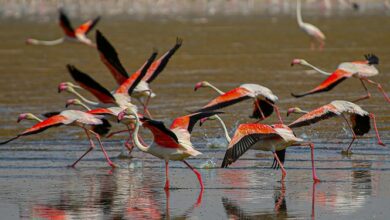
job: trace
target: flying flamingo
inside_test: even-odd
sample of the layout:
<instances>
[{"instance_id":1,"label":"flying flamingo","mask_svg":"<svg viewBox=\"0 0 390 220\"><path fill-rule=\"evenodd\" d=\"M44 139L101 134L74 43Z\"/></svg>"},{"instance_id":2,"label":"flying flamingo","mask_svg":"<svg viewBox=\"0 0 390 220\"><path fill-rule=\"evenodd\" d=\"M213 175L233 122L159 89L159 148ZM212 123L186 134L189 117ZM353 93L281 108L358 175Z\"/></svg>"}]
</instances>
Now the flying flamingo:
<instances>
[{"instance_id":1,"label":"flying flamingo","mask_svg":"<svg viewBox=\"0 0 390 220\"><path fill-rule=\"evenodd\" d=\"M145 113L148 112L147 106L148 106L150 98L153 98L157 95L150 89L150 84L164 69L168 63L170 59L181 46L182 44L182 39L176 38L176 43L173 47L162 56L158 59L152 63L146 74L142 79L137 85L134 90L131 96L139 101L143 105ZM128 74L123 66L120 61L117 53L115 49L109 41L105 38L101 32L97 30L96 33L96 37L97 47L100 53L100 57L102 61L107 67L119 85L121 85L125 82L129 80L137 78L141 72L142 67L130 76L130 78ZM148 113L149 117L151 115Z\"/></svg>"},{"instance_id":2,"label":"flying flamingo","mask_svg":"<svg viewBox=\"0 0 390 220\"><path fill-rule=\"evenodd\" d=\"M323 81L320 85L309 91L301 94L296 94L292 93L292 97L293 96L297 98L317 93L329 91L344 80L348 78L353 77L358 78L361 82L367 94L353 101L354 102L370 98L371 96L364 82L367 82L371 84L376 85L378 89L383 95L387 102L390 103L390 99L380 84L368 79L368 78L379 74L378 70L373 66L379 64L379 59L376 55L370 54L365 55L366 60L362 61L345 62L341 63L335 71L331 74L316 67L315 67L304 60L298 59L294 59L291 65L298 64L310 67L321 73L330 76Z\"/></svg>"},{"instance_id":3,"label":"flying flamingo","mask_svg":"<svg viewBox=\"0 0 390 220\"><path fill-rule=\"evenodd\" d=\"M297 0L297 6L296 10L297 16L297 21L299 26L311 39L311 49L315 49L315 42L318 42L319 44L319 49L322 50L325 44L325 36L321 30L312 24L303 22L301 12L301 1L299 0Z\"/></svg>"},{"instance_id":4,"label":"flying flamingo","mask_svg":"<svg viewBox=\"0 0 390 220\"><path fill-rule=\"evenodd\" d=\"M320 181L316 175L314 164L314 144L307 142L305 142L301 139L296 137L292 130L287 126L283 124L266 125L264 124L243 124L239 125L232 139L230 137L225 124L221 118L217 115L214 115L209 117L201 119L201 123L207 120L218 120L222 127L227 141L229 142L227 150L221 166L223 169L234 162L249 149L268 151L272 151L274 156L274 161L271 167L275 169L280 167L282 171L282 180L284 180L286 173L283 165L285 158L286 148L290 146L310 146L311 150L312 164L313 180L316 182Z\"/></svg>"},{"instance_id":5,"label":"flying flamingo","mask_svg":"<svg viewBox=\"0 0 390 220\"><path fill-rule=\"evenodd\" d=\"M337 100L309 112L304 111L297 107L291 108L289 109L287 114L296 113L301 113L305 114L290 124L289 125L290 128L300 127L312 124L322 120L337 116L341 116L345 120L353 135L352 140L349 145L346 151L343 151L343 153L350 153L350 150L357 136L361 136L369 132L370 128L370 119L372 119L379 145L386 146L381 140L377 128L375 117L375 115L364 110L360 106L350 102L341 100ZM346 115L349 115L351 123L348 122Z\"/></svg>"},{"instance_id":6,"label":"flying flamingo","mask_svg":"<svg viewBox=\"0 0 390 220\"><path fill-rule=\"evenodd\" d=\"M98 17L92 20L90 20L81 25L75 29L71 26L70 22L64 11L61 8L59 11L60 15L59 17L60 25L63 30L65 34L65 36L55 40L48 41L44 40L40 40L29 38L26 41L27 44L42 45L51 46L59 44L66 42L76 42L83 43L89 46L96 47L96 45L89 39L88 39L86 35L90 32L100 19L100 17Z\"/></svg>"},{"instance_id":7,"label":"flying flamingo","mask_svg":"<svg viewBox=\"0 0 390 220\"><path fill-rule=\"evenodd\" d=\"M166 177L165 190L169 190L169 168L168 163L170 160L177 161L183 161L196 175L203 190L204 187L200 173L184 160L191 156L196 156L202 153L193 148L190 138L193 127L198 120L219 113L217 112L206 112L196 113L176 118L168 129L163 122L145 118L142 121L142 125L147 128L153 133L154 139L154 144L147 146L141 143L138 136L139 129L141 122L137 114L131 109L127 108L118 115L118 120L122 120L123 117L127 115L135 117L136 122L134 131L132 135L135 144L141 151L152 154L152 155L164 160L166 168Z\"/></svg>"},{"instance_id":8,"label":"flying flamingo","mask_svg":"<svg viewBox=\"0 0 390 220\"><path fill-rule=\"evenodd\" d=\"M134 90L137 85L145 75L147 71L157 55L158 53L154 52L143 67L140 73L136 78L127 80L121 85L112 93L110 92L87 74L82 72L75 67L71 65L67 65L68 70L72 77L77 83L79 86L92 93L100 102L94 102L87 99L75 90L72 83L64 82L66 83L60 83L58 88L58 92L65 91L72 93L79 97L84 102L95 107L105 107L118 106L124 109L125 108L130 107L135 109L137 107L130 102L131 98L130 97Z\"/></svg>"},{"instance_id":9,"label":"flying flamingo","mask_svg":"<svg viewBox=\"0 0 390 220\"><path fill-rule=\"evenodd\" d=\"M254 107L252 115L249 117L258 119L263 120L271 115L275 108L280 123L283 123L282 119L279 112L278 107L274 103L278 101L278 97L273 94L271 90L263 86L256 84L243 84L236 88L229 91L225 93L215 87L208 82L204 81L196 83L194 90L196 91L202 87L209 87L213 89L221 95L212 100L206 105L200 109L195 112L210 111L218 109L229 106L247 99L254 99Z\"/></svg>"},{"instance_id":10,"label":"flying flamingo","mask_svg":"<svg viewBox=\"0 0 390 220\"><path fill-rule=\"evenodd\" d=\"M6 141L0 142L0 145L6 144L20 137L39 133L51 127L54 127L62 125L69 125L81 127L85 132L89 140L90 144L90 148L77 160L70 167L75 167L78 162L86 155L95 148L95 146L90 136L90 134L95 136L108 163L111 167L115 168L116 166L110 159L103 146L99 134L91 130L91 127L103 124L103 121L96 116L91 114L76 110L65 110L56 115L52 116L36 124L30 128L20 133L16 136ZM22 120L29 117L27 113L24 117L19 116L18 121Z\"/></svg>"},{"instance_id":11,"label":"flying flamingo","mask_svg":"<svg viewBox=\"0 0 390 220\"><path fill-rule=\"evenodd\" d=\"M250 149L266 151L270 151L273 153L274 157L282 172L282 182L287 174L282 162L278 156L277 151L281 151L291 146L310 146L311 150L312 173L313 181L318 182L320 181L316 174L314 163L314 144L309 142L305 142L301 139L296 137L291 129L287 126L283 124L266 125L258 123L252 124L240 124L236 130L234 135L229 144L221 166L224 169L241 157L246 151Z\"/></svg>"}]
</instances>

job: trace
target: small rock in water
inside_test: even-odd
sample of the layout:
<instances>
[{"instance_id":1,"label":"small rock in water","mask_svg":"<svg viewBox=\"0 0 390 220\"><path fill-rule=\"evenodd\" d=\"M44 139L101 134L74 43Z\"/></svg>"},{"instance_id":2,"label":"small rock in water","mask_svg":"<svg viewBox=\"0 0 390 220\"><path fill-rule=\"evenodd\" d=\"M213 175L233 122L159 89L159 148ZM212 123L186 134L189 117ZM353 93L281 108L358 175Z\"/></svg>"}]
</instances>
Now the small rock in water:
<instances>
[{"instance_id":1,"label":"small rock in water","mask_svg":"<svg viewBox=\"0 0 390 220\"><path fill-rule=\"evenodd\" d=\"M216 158L212 157L212 158L203 163L198 167L201 169L210 169L215 168L217 167Z\"/></svg>"},{"instance_id":2,"label":"small rock in water","mask_svg":"<svg viewBox=\"0 0 390 220\"><path fill-rule=\"evenodd\" d=\"M140 168L144 166L143 165L141 161L131 161L133 162L129 163L128 168L132 169L136 168Z\"/></svg>"}]
</instances>

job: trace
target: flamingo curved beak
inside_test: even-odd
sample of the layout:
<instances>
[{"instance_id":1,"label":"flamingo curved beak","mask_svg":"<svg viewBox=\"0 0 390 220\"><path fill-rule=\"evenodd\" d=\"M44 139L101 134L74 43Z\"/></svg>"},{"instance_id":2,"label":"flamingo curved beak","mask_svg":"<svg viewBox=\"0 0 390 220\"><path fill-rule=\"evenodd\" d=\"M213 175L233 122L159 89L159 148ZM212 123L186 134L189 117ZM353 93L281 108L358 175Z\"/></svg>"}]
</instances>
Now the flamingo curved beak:
<instances>
[{"instance_id":1,"label":"flamingo curved beak","mask_svg":"<svg viewBox=\"0 0 390 220\"><path fill-rule=\"evenodd\" d=\"M125 114L125 113L126 112L122 111L118 114L117 119L118 123L124 118Z\"/></svg>"},{"instance_id":2,"label":"flamingo curved beak","mask_svg":"<svg viewBox=\"0 0 390 220\"><path fill-rule=\"evenodd\" d=\"M60 83L58 87L58 93L60 93L65 90L67 89L67 87L64 83Z\"/></svg>"},{"instance_id":3,"label":"flamingo curved beak","mask_svg":"<svg viewBox=\"0 0 390 220\"><path fill-rule=\"evenodd\" d=\"M300 62L300 60L298 59L293 59L290 65L293 66L296 64L299 64Z\"/></svg>"},{"instance_id":4,"label":"flamingo curved beak","mask_svg":"<svg viewBox=\"0 0 390 220\"><path fill-rule=\"evenodd\" d=\"M208 117L204 118L203 118L199 120L199 126L202 126L204 122L208 120Z\"/></svg>"},{"instance_id":5,"label":"flamingo curved beak","mask_svg":"<svg viewBox=\"0 0 390 220\"><path fill-rule=\"evenodd\" d=\"M294 113L295 112L295 108L289 108L287 112L287 117L292 113Z\"/></svg>"},{"instance_id":6,"label":"flamingo curved beak","mask_svg":"<svg viewBox=\"0 0 390 220\"><path fill-rule=\"evenodd\" d=\"M18 116L17 123L18 123L26 118L26 114L21 114Z\"/></svg>"},{"instance_id":7,"label":"flamingo curved beak","mask_svg":"<svg viewBox=\"0 0 390 220\"><path fill-rule=\"evenodd\" d=\"M200 88L202 87L202 82L198 82L198 84L197 82L194 88L194 91L196 91Z\"/></svg>"}]
</instances>

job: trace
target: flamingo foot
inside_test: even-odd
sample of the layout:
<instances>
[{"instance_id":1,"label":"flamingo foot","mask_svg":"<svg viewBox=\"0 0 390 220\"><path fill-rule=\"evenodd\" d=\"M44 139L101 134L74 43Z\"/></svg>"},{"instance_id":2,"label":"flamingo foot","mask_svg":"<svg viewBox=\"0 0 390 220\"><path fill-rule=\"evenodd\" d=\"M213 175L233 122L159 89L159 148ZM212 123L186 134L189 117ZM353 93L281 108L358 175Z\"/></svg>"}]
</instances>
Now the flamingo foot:
<instances>
[{"instance_id":1,"label":"flamingo foot","mask_svg":"<svg viewBox=\"0 0 390 220\"><path fill-rule=\"evenodd\" d=\"M318 183L322 181L317 177L314 177L313 180L314 183Z\"/></svg>"},{"instance_id":2,"label":"flamingo foot","mask_svg":"<svg viewBox=\"0 0 390 220\"><path fill-rule=\"evenodd\" d=\"M346 156L350 156L354 153L350 150L343 150L342 149L341 154Z\"/></svg>"},{"instance_id":3,"label":"flamingo foot","mask_svg":"<svg viewBox=\"0 0 390 220\"><path fill-rule=\"evenodd\" d=\"M387 146L381 141L379 141L378 144L382 146Z\"/></svg>"}]
</instances>

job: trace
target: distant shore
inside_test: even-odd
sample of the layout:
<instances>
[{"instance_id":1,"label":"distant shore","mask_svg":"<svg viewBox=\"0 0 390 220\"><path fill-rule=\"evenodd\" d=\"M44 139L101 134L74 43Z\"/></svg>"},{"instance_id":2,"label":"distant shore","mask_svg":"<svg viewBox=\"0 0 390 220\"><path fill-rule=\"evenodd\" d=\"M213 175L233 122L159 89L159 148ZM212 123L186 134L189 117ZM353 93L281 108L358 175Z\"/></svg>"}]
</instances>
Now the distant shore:
<instances>
[{"instance_id":1,"label":"distant shore","mask_svg":"<svg viewBox=\"0 0 390 220\"><path fill-rule=\"evenodd\" d=\"M296 0L117 0L113 1L107 0L0 0L0 18L27 18L44 20L56 16L58 8L63 7L70 16L82 18L89 17L93 15L113 16L131 16L135 18L141 18L157 16L172 18L181 17L199 17L222 16L236 15L240 16L253 15L290 15L295 13ZM390 0L303 0L303 9L305 14L309 16L318 15L330 16L336 14L379 14L390 15Z\"/></svg>"}]
</instances>

